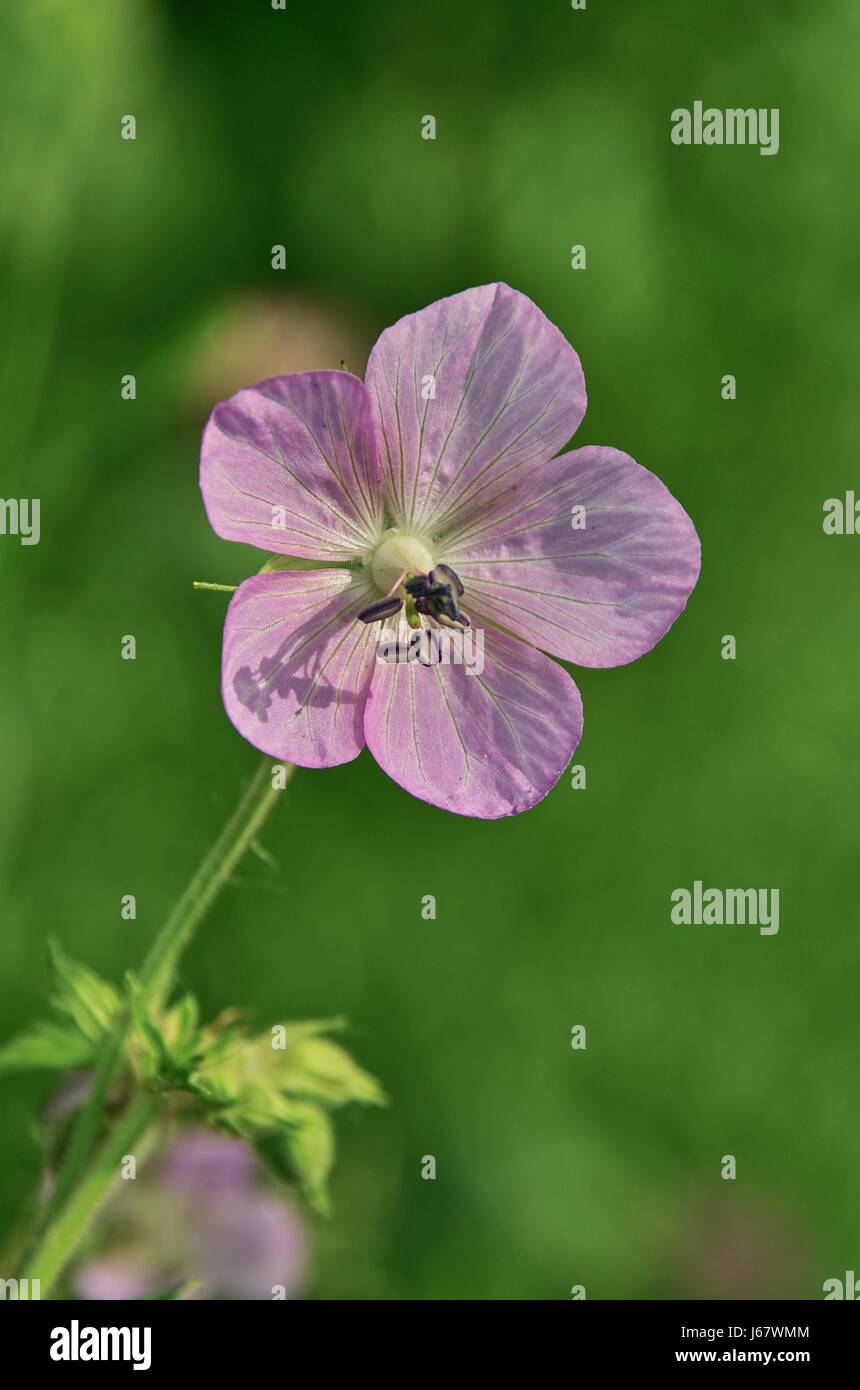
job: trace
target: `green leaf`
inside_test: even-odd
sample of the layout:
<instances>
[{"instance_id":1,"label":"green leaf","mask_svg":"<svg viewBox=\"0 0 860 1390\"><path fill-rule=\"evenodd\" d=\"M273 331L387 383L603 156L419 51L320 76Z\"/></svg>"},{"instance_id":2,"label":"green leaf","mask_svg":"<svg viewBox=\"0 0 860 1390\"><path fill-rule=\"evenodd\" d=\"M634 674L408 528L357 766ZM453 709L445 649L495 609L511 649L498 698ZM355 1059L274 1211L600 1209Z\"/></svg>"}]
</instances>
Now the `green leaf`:
<instances>
[{"instance_id":1,"label":"green leaf","mask_svg":"<svg viewBox=\"0 0 860 1390\"><path fill-rule=\"evenodd\" d=\"M0 1049L0 1074L37 1068L51 1068L62 1069L85 1066L92 1062L95 1050L91 1041L75 1029L68 1029L50 1022L36 1023L31 1030L12 1039Z\"/></svg>"},{"instance_id":2,"label":"green leaf","mask_svg":"<svg viewBox=\"0 0 860 1390\"><path fill-rule=\"evenodd\" d=\"M319 1215L327 1216L331 1213L327 1184L334 1159L334 1131L328 1116L321 1110L315 1107L309 1110L303 1123L279 1133L260 1135L255 1142L255 1148L261 1160L280 1180L290 1184L297 1183L304 1198Z\"/></svg>"},{"instance_id":3,"label":"green leaf","mask_svg":"<svg viewBox=\"0 0 860 1390\"><path fill-rule=\"evenodd\" d=\"M87 967L75 962L63 952L56 940L48 939L55 992L51 1001L55 1010L68 1016L85 1037L97 1042L111 1029L120 1011L121 1001L118 991Z\"/></svg>"},{"instance_id":4,"label":"green leaf","mask_svg":"<svg viewBox=\"0 0 860 1390\"><path fill-rule=\"evenodd\" d=\"M348 1022L343 1015L319 1019L305 1020L276 1026L278 1030L278 1040L288 1049L308 1038L345 1030Z\"/></svg>"},{"instance_id":5,"label":"green leaf","mask_svg":"<svg viewBox=\"0 0 860 1390\"><path fill-rule=\"evenodd\" d=\"M319 1109L314 1117L297 1128L288 1130L285 1137L286 1146L295 1167L300 1189L311 1207L322 1215L328 1215L330 1210L327 1182L334 1160L334 1134L331 1122L325 1113Z\"/></svg>"},{"instance_id":6,"label":"green leaf","mask_svg":"<svg viewBox=\"0 0 860 1390\"><path fill-rule=\"evenodd\" d=\"M49 939L49 945L53 992L51 1002L55 1011L63 1017L63 1022L39 1022L22 1035L9 1041L0 1051L0 1072L38 1067L62 1069L88 1065L93 1061L97 1046L113 1025L121 1008L119 992L88 968L72 960L54 939Z\"/></svg>"},{"instance_id":7,"label":"green leaf","mask_svg":"<svg viewBox=\"0 0 860 1390\"><path fill-rule=\"evenodd\" d=\"M283 1068L278 1081L288 1095L311 1097L335 1106L350 1103L385 1105L386 1097L378 1081L358 1065L344 1049L326 1038L314 1037L299 1043L283 1055Z\"/></svg>"},{"instance_id":8,"label":"green leaf","mask_svg":"<svg viewBox=\"0 0 860 1390\"><path fill-rule=\"evenodd\" d=\"M346 1050L325 1036L344 1028L345 1020L339 1016L277 1025L270 1032L250 1037L236 1010L227 1010L201 1029L195 1001L187 995L166 1011L153 1012L138 981L130 973L127 978L133 1025L130 1045L133 1059L151 1089L184 1091L197 1100L199 1117L216 1128L239 1136L258 1146L262 1157L282 1178L296 1185L315 1212L328 1212L327 1180L334 1160L335 1136L327 1111L348 1103L383 1104L387 1101L377 1080L355 1063Z\"/></svg>"},{"instance_id":9,"label":"green leaf","mask_svg":"<svg viewBox=\"0 0 860 1390\"><path fill-rule=\"evenodd\" d=\"M192 995L187 994L179 1001L169 1013L166 1030L173 1040L181 1044L188 1044L196 1039L199 1028L199 1009L196 1001Z\"/></svg>"},{"instance_id":10,"label":"green leaf","mask_svg":"<svg viewBox=\"0 0 860 1390\"><path fill-rule=\"evenodd\" d=\"M127 972L126 977L133 1020L132 1051L146 1081L156 1089L190 1089L190 1079L202 1041L196 1025L197 1017L197 1005L189 995L164 1016L154 1020L151 1014L141 985L132 972Z\"/></svg>"}]
</instances>

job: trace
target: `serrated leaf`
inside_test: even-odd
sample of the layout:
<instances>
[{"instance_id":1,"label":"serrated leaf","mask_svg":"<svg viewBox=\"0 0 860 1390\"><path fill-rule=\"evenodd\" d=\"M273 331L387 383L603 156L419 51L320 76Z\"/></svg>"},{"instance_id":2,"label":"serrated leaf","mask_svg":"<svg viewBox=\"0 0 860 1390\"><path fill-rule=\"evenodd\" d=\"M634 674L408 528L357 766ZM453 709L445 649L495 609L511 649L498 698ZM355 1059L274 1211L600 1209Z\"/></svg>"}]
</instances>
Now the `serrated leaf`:
<instances>
[{"instance_id":1,"label":"serrated leaf","mask_svg":"<svg viewBox=\"0 0 860 1390\"><path fill-rule=\"evenodd\" d=\"M179 1016L174 1009L164 1018L153 1018L141 985L131 971L126 976L132 1015L132 1052L146 1081L156 1089L191 1089L189 1083L201 1037L196 1030L190 1038L186 1029L196 1021L197 1011L196 1006L189 996L178 1005ZM186 1036L177 1036L185 1028Z\"/></svg>"},{"instance_id":2,"label":"serrated leaf","mask_svg":"<svg viewBox=\"0 0 860 1390\"><path fill-rule=\"evenodd\" d=\"M295 1129L288 1130L285 1135L286 1146L295 1167L300 1189L311 1207L321 1215L328 1215L330 1210L327 1182L334 1160L334 1134L332 1125L327 1115L319 1109L313 1118Z\"/></svg>"},{"instance_id":3,"label":"serrated leaf","mask_svg":"<svg viewBox=\"0 0 860 1390\"><path fill-rule=\"evenodd\" d=\"M195 1039L199 1029L199 1009L196 1001L192 995L186 994L169 1012L165 1031L172 1041L181 1044L187 1044Z\"/></svg>"},{"instance_id":4,"label":"serrated leaf","mask_svg":"<svg viewBox=\"0 0 860 1390\"><path fill-rule=\"evenodd\" d=\"M252 1140L263 1134L300 1127L314 1117L317 1107L310 1102L284 1096L271 1086L244 1084L239 1092L225 1101L223 1094L213 1093L205 1094L205 1080L200 1092L218 1108L214 1113L218 1123L244 1138Z\"/></svg>"},{"instance_id":5,"label":"serrated leaf","mask_svg":"<svg viewBox=\"0 0 860 1390\"><path fill-rule=\"evenodd\" d=\"M339 1106L350 1102L381 1105L386 1104L386 1097L378 1081L356 1063L345 1049L325 1038L315 1037L301 1042L284 1054L279 1083L288 1095L312 1097L332 1105Z\"/></svg>"},{"instance_id":6,"label":"serrated leaf","mask_svg":"<svg viewBox=\"0 0 860 1390\"><path fill-rule=\"evenodd\" d=\"M51 938L49 946L55 991L51 1001L54 1008L71 1019L83 1035L96 1043L112 1028L121 1007L121 997L115 987L103 980L92 970L68 957L56 941Z\"/></svg>"},{"instance_id":7,"label":"serrated leaf","mask_svg":"<svg viewBox=\"0 0 860 1390\"><path fill-rule=\"evenodd\" d=\"M92 1042L76 1029L68 1029L50 1022L35 1024L32 1029L12 1039L0 1048L0 1074L38 1068L54 1068L60 1070L88 1065L93 1060L95 1050Z\"/></svg>"},{"instance_id":8,"label":"serrated leaf","mask_svg":"<svg viewBox=\"0 0 860 1390\"><path fill-rule=\"evenodd\" d=\"M294 1022L286 1025L286 1033L287 1045L291 1046L306 1038L326 1035L333 1032L343 1032L347 1027L348 1021L346 1017L341 1015Z\"/></svg>"},{"instance_id":9,"label":"serrated leaf","mask_svg":"<svg viewBox=\"0 0 860 1390\"><path fill-rule=\"evenodd\" d=\"M276 1133L261 1135L255 1140L255 1148L261 1160L277 1178L286 1183L297 1183L304 1198L315 1211L322 1215L328 1215L330 1211L327 1182L334 1160L334 1132L328 1116L319 1108L312 1108L301 1125Z\"/></svg>"},{"instance_id":10,"label":"serrated leaf","mask_svg":"<svg viewBox=\"0 0 860 1390\"><path fill-rule=\"evenodd\" d=\"M278 1180L289 1185L295 1182L296 1172L285 1142L284 1134L277 1132L269 1132L258 1135L253 1141L255 1151L266 1169Z\"/></svg>"},{"instance_id":11,"label":"serrated leaf","mask_svg":"<svg viewBox=\"0 0 860 1390\"><path fill-rule=\"evenodd\" d=\"M320 1214L328 1211L327 1179L335 1157L334 1132L327 1111L350 1102L384 1104L386 1099L378 1082L326 1035L344 1028L345 1020L340 1016L278 1025L268 1033L250 1038L235 1010L226 1011L205 1028L198 1028L196 1006L190 998L181 1000L165 1014L152 1015L141 987L129 976L129 990L134 1024L133 1037L137 1063L153 1088L181 1089L198 1099L200 1117L210 1125L254 1143L281 1177L297 1185L306 1201Z\"/></svg>"}]
</instances>

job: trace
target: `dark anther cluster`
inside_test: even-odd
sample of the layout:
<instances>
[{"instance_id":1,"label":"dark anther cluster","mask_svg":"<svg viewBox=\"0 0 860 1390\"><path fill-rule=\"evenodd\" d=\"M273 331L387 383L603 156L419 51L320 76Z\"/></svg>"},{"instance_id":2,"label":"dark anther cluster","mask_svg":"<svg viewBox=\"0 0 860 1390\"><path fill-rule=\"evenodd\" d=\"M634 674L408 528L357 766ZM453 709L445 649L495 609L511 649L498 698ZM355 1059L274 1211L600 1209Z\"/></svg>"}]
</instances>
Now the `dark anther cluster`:
<instances>
[{"instance_id":1,"label":"dark anther cluster","mask_svg":"<svg viewBox=\"0 0 860 1390\"><path fill-rule=\"evenodd\" d=\"M470 624L468 617L459 610L458 601L464 593L464 587L458 576L448 565L436 565L427 575L417 575L406 581L405 588L412 598L417 612L435 619L443 624L452 624L464 627Z\"/></svg>"}]
</instances>

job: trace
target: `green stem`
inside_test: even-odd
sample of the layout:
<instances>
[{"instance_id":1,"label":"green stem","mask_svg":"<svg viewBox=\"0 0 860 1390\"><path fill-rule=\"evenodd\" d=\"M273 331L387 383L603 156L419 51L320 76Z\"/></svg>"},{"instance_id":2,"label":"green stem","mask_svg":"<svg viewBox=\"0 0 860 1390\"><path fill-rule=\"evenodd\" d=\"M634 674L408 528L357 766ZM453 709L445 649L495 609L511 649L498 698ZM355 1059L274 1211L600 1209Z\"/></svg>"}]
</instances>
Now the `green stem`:
<instances>
[{"instance_id":1,"label":"green stem","mask_svg":"<svg viewBox=\"0 0 860 1390\"><path fill-rule=\"evenodd\" d=\"M145 996L156 1008L162 1005L171 985L174 971L196 928L261 828L281 792L272 785L272 759L264 758L229 821L183 893L157 937L139 973ZM295 771L292 764L284 764L287 779Z\"/></svg>"},{"instance_id":2,"label":"green stem","mask_svg":"<svg viewBox=\"0 0 860 1390\"><path fill-rule=\"evenodd\" d=\"M40 1296L45 1296L86 1234L92 1222L120 1175L122 1162L149 1127L156 1108L155 1100L146 1093L139 1093L129 1106L99 1152L91 1168L64 1206L23 1268L21 1277L40 1282Z\"/></svg>"},{"instance_id":3,"label":"green stem","mask_svg":"<svg viewBox=\"0 0 860 1390\"><path fill-rule=\"evenodd\" d=\"M272 759L264 758L226 826L171 912L149 952L140 973L144 999L156 1009L162 1006L169 992L177 964L202 919L264 823L281 791L272 786ZM29 1268L53 1239L56 1228L64 1228L66 1207L82 1201L82 1194L100 1192L98 1184L90 1188L91 1178L81 1181L103 1125L105 1104L120 1065L131 1021L129 1008L125 1008L113 1032L104 1040L96 1063L91 1090L74 1129L52 1196L46 1205L23 1257ZM294 771L293 764L284 764L286 782ZM67 1248L66 1261L73 1251L74 1245Z\"/></svg>"}]
</instances>

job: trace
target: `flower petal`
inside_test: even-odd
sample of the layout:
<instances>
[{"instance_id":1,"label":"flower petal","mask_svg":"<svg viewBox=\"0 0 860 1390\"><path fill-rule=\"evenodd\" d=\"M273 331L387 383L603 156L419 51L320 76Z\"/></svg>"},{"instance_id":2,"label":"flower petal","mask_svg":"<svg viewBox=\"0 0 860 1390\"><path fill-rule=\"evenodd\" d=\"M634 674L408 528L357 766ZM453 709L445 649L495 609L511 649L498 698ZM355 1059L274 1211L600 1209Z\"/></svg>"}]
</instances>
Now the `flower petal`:
<instances>
[{"instance_id":1,"label":"flower petal","mask_svg":"<svg viewBox=\"0 0 860 1390\"><path fill-rule=\"evenodd\" d=\"M203 433L201 452L200 483L209 520L218 535L264 549L311 559L343 560L364 552L380 532L382 507L375 432L369 398L362 382L347 372L319 371L272 378L239 392L215 407Z\"/></svg>"},{"instance_id":2,"label":"flower petal","mask_svg":"<svg viewBox=\"0 0 860 1390\"><path fill-rule=\"evenodd\" d=\"M281 571L253 576L241 585L230 602L225 624L222 661L222 695L228 715L239 732L255 746L274 757L310 767L328 767L353 760L364 746L363 715L373 668L376 640L374 630L356 620L356 612L368 601L369 587L364 577L342 571Z\"/></svg>"},{"instance_id":3,"label":"flower petal","mask_svg":"<svg viewBox=\"0 0 860 1390\"><path fill-rule=\"evenodd\" d=\"M461 605L470 616L480 615L556 656L587 667L611 667L631 661L651 649L681 613L699 575L700 543L690 518L660 480L619 450L589 445L552 461L532 484L532 497L491 522L477 523L454 539L442 558L455 569L466 589ZM573 525L584 517L584 530Z\"/></svg>"},{"instance_id":4,"label":"flower petal","mask_svg":"<svg viewBox=\"0 0 860 1390\"><path fill-rule=\"evenodd\" d=\"M468 671L466 663L425 666L417 662L377 664L365 713L365 730L369 749L384 771L414 796L455 813L491 820L524 811L542 799L562 774L582 734L582 704L576 685L563 669L541 653L499 632L484 632L484 670Z\"/></svg>"},{"instance_id":5,"label":"flower petal","mask_svg":"<svg viewBox=\"0 0 860 1390\"><path fill-rule=\"evenodd\" d=\"M383 333L370 354L366 383L379 417L381 462L389 502L399 524L440 534L454 521L491 513L520 484L532 465L549 458L570 439L585 413L585 386L579 359L562 334L527 297L500 283L467 290L405 317Z\"/></svg>"}]
</instances>

